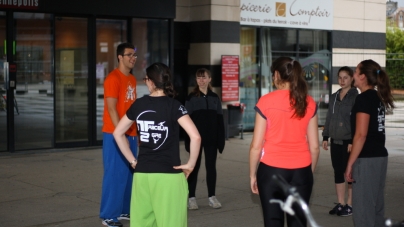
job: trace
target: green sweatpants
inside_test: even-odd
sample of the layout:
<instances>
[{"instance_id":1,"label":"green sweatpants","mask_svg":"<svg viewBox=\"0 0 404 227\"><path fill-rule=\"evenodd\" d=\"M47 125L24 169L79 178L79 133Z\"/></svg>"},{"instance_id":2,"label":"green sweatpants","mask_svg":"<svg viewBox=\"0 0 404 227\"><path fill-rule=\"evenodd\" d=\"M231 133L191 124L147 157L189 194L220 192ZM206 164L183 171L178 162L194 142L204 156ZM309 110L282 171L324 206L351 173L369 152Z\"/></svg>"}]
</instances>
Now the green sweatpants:
<instances>
[{"instance_id":1,"label":"green sweatpants","mask_svg":"<svg viewBox=\"0 0 404 227\"><path fill-rule=\"evenodd\" d=\"M183 173L174 174L154 173L134 173L132 192L130 216L130 227L187 227L187 208L188 188L187 181Z\"/></svg>"}]
</instances>

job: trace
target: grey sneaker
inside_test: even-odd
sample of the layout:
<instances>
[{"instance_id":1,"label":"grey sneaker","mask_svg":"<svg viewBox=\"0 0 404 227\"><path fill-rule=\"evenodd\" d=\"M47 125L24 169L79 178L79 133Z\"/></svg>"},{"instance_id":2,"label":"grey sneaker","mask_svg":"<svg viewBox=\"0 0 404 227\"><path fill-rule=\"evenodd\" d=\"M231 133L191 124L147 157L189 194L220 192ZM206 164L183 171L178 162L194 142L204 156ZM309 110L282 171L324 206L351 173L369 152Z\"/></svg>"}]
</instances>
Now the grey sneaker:
<instances>
[{"instance_id":1,"label":"grey sneaker","mask_svg":"<svg viewBox=\"0 0 404 227\"><path fill-rule=\"evenodd\" d=\"M191 197L190 199L189 197L188 205L188 209L191 210L195 210L199 209L199 208L197 204L196 199L195 197Z\"/></svg>"},{"instance_id":2,"label":"grey sneaker","mask_svg":"<svg viewBox=\"0 0 404 227\"><path fill-rule=\"evenodd\" d=\"M219 202L215 196L211 196L213 197L209 197L209 206L210 206L215 209L221 208L222 206L220 202Z\"/></svg>"}]
</instances>

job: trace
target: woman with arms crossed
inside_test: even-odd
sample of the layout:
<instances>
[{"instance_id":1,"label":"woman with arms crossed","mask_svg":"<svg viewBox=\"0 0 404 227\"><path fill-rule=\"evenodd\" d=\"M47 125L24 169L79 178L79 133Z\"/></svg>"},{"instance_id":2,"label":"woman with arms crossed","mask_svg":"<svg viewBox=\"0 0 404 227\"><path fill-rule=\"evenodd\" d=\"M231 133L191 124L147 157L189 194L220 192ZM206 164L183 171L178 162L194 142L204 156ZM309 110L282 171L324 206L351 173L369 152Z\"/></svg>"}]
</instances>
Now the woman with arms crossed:
<instances>
[{"instance_id":1,"label":"woman with arms crossed","mask_svg":"<svg viewBox=\"0 0 404 227\"><path fill-rule=\"evenodd\" d=\"M385 71L381 69L380 65L372 60L364 60L356 67L354 75L354 85L362 91L357 97L351 113L351 125L353 137L353 145L345 173L345 177L348 182L353 182L353 205L355 208L353 215L353 219L355 227L375 227L384 226L384 190L387 170L388 154L385 144L385 117L386 111L391 111L395 108L388 77Z\"/></svg>"},{"instance_id":2,"label":"woman with arms crossed","mask_svg":"<svg viewBox=\"0 0 404 227\"><path fill-rule=\"evenodd\" d=\"M307 84L303 77L303 72L300 63L288 57L280 57L273 62L271 69L273 80L277 90L261 97L255 107L256 113L255 127L250 149L250 186L253 194L259 194L264 217L264 223L266 227L284 227L284 213L278 204L270 204L269 199L284 199L275 182L271 181L271 177L275 174L279 175L295 188L308 205L312 190L313 182L313 173L317 163L319 155L318 120L316 112L317 108L315 101L308 94ZM287 227L301 227L300 223L293 217L287 214ZM297 208L296 215L306 227L306 220L301 210Z\"/></svg>"},{"instance_id":3,"label":"woman with arms crossed","mask_svg":"<svg viewBox=\"0 0 404 227\"><path fill-rule=\"evenodd\" d=\"M150 227L154 226L165 227L175 226L182 227L187 227L187 209L188 187L186 179L193 170L198 156L201 139L197 129L189 116L185 107L171 97L174 93L170 72L167 66L161 63L154 63L146 69L147 76L143 79L151 94L138 99L130 108L120 121L113 134L120 150L134 169L134 175L131 204L130 227ZM140 142L138 159L137 161L130 150L124 132L136 121L138 127ZM190 158L186 164L181 165L179 150L179 124L184 129L191 139L190 146Z\"/></svg>"}]
</instances>

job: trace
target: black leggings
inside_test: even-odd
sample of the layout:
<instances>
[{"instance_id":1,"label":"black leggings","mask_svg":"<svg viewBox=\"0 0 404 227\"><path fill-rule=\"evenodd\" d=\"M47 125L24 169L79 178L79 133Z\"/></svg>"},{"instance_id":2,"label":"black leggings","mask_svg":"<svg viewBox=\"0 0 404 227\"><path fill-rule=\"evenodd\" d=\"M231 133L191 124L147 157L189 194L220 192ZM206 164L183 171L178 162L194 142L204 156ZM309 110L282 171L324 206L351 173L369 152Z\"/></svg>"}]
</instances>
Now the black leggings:
<instances>
[{"instance_id":1,"label":"black leggings","mask_svg":"<svg viewBox=\"0 0 404 227\"><path fill-rule=\"evenodd\" d=\"M334 178L335 184L345 183L345 179L344 175L349 157L348 149L349 141L347 140L343 140L343 145L335 144L333 139L331 139L330 150L331 148L331 158L332 164L334 171Z\"/></svg>"},{"instance_id":2,"label":"black leggings","mask_svg":"<svg viewBox=\"0 0 404 227\"><path fill-rule=\"evenodd\" d=\"M308 205L311 194L313 185L313 174L311 169L311 165L307 167L295 169L286 169L273 167L260 163L257 172L257 182L264 218L264 227L284 227L284 213L279 204L275 203L269 203L269 199L278 199L285 201L286 197L275 183L270 178L275 174L282 176L290 185L296 187L297 191ZM293 208L295 212L295 218L287 214L286 218L288 227L299 227L306 226L307 221L301 209L294 203Z\"/></svg>"},{"instance_id":3,"label":"black leggings","mask_svg":"<svg viewBox=\"0 0 404 227\"><path fill-rule=\"evenodd\" d=\"M195 193L196 189L198 174L200 167L201 163L202 149L203 148L205 156L206 178L207 185L208 189L208 196L210 197L215 195L216 180L217 176L216 167L217 151L218 153L216 146L206 146L202 147L201 145L200 153L199 155L193 171L189 176L188 179L189 197L195 197Z\"/></svg>"}]
</instances>

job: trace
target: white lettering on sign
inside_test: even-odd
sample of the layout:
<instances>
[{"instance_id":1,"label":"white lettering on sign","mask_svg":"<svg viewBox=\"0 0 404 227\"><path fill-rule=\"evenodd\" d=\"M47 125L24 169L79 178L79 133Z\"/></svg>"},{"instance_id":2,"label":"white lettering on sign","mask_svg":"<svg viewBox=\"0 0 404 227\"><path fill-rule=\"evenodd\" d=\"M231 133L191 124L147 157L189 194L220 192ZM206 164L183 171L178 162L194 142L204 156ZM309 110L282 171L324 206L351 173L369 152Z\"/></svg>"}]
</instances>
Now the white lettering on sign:
<instances>
[{"instance_id":1,"label":"white lettering on sign","mask_svg":"<svg viewBox=\"0 0 404 227\"><path fill-rule=\"evenodd\" d=\"M308 23L309 22L310 24L311 18L312 16L319 17L330 17L330 13L325 9L320 9L320 6L317 6L317 8L309 10L304 9L292 10L294 9L293 6L295 4L296 0L295 0L290 8L290 13L292 16L303 15L308 15L309 17Z\"/></svg>"},{"instance_id":2,"label":"white lettering on sign","mask_svg":"<svg viewBox=\"0 0 404 227\"><path fill-rule=\"evenodd\" d=\"M275 1L261 0L240 0L240 25L266 26L288 28L318 29L327 30L333 30L333 8L334 0L279 0Z\"/></svg>"},{"instance_id":3,"label":"white lettering on sign","mask_svg":"<svg viewBox=\"0 0 404 227\"><path fill-rule=\"evenodd\" d=\"M39 5L39 0L0 0L0 7L9 8L14 8L31 9L36 9Z\"/></svg>"}]
</instances>

